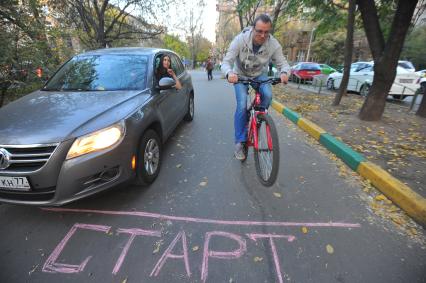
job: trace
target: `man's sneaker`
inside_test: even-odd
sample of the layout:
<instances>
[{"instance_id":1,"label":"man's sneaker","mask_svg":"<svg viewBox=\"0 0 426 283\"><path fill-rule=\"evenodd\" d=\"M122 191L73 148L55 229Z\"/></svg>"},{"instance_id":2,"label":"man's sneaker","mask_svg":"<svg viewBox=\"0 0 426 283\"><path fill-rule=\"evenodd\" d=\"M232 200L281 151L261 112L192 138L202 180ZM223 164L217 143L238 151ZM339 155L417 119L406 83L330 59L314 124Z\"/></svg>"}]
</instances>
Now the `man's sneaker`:
<instances>
[{"instance_id":1,"label":"man's sneaker","mask_svg":"<svg viewBox=\"0 0 426 283\"><path fill-rule=\"evenodd\" d=\"M241 161L245 160L246 158L245 150L244 149L244 145L241 143L237 143L235 146L235 150L234 154L235 158Z\"/></svg>"}]
</instances>

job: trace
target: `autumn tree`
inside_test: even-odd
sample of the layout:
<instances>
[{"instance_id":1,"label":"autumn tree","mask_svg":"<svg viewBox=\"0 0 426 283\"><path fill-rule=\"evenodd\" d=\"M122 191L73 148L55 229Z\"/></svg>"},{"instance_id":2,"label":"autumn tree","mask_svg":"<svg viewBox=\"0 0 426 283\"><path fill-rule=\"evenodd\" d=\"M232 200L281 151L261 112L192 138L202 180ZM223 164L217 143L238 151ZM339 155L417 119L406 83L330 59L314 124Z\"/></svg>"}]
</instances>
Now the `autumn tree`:
<instances>
[{"instance_id":1,"label":"autumn tree","mask_svg":"<svg viewBox=\"0 0 426 283\"><path fill-rule=\"evenodd\" d=\"M353 40L355 25L355 0L346 0L342 1L334 0L329 1L317 0L302 0L296 5L291 5L290 7L302 13L301 10L307 10L304 14L314 21L318 22L317 33L322 34L329 32L332 34L335 33L336 37L330 41L337 43L340 41L336 41L339 29L346 25L346 33L343 50L344 56L344 68L342 80L332 105L336 106L339 105L344 94L346 93L349 80L350 70L350 66L352 61L353 47ZM329 56L339 57L342 52L337 51L329 54ZM314 46L319 45L314 43Z\"/></svg>"},{"instance_id":2,"label":"autumn tree","mask_svg":"<svg viewBox=\"0 0 426 283\"><path fill-rule=\"evenodd\" d=\"M164 27L159 24L156 20L156 15L164 12L171 0L47 0L50 6L62 20L67 21L68 25L76 28L79 32L78 34L81 41L90 48L104 48L109 46L113 46L118 42L125 40L139 40L150 39L164 33Z\"/></svg>"},{"instance_id":3,"label":"autumn tree","mask_svg":"<svg viewBox=\"0 0 426 283\"><path fill-rule=\"evenodd\" d=\"M190 54L189 48L187 43L179 39L180 38L176 35L172 35L166 34L163 39L164 48L169 49L174 51L182 57L189 58Z\"/></svg>"},{"instance_id":4,"label":"autumn tree","mask_svg":"<svg viewBox=\"0 0 426 283\"><path fill-rule=\"evenodd\" d=\"M21 1L13 0L4 0L0 2L0 104L0 108L3 104L10 86L15 85L26 86L26 90L30 91L40 86L43 81L35 75L35 69L42 66L44 70L51 68L59 63L56 54L52 51L47 36L49 31L46 27L45 22L46 15L43 11L40 1L36 0Z\"/></svg>"},{"instance_id":5,"label":"autumn tree","mask_svg":"<svg viewBox=\"0 0 426 283\"><path fill-rule=\"evenodd\" d=\"M410 60L416 67L416 69L426 69L426 53L425 49L426 35L426 26L423 25L415 28L407 37L406 41L405 41L401 57Z\"/></svg>"},{"instance_id":6,"label":"autumn tree","mask_svg":"<svg viewBox=\"0 0 426 283\"><path fill-rule=\"evenodd\" d=\"M375 121L380 120L385 108L386 98L393 83L396 75L396 69L406 35L416 6L418 1L414 0L397 1L396 7L392 22L387 36L385 37L385 31L380 24L378 13L377 5L374 0L357 0L357 2L361 15L365 31L374 61L374 79L368 95L360 111L359 116L361 120Z\"/></svg>"}]
</instances>

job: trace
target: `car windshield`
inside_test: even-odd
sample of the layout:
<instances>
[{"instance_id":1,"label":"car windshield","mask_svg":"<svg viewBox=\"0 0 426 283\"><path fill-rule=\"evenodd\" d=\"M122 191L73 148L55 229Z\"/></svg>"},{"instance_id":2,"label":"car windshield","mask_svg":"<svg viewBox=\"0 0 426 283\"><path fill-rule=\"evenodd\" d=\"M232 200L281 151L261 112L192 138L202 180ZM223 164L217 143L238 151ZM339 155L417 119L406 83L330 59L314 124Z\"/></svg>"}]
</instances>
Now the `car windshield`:
<instances>
[{"instance_id":1,"label":"car windshield","mask_svg":"<svg viewBox=\"0 0 426 283\"><path fill-rule=\"evenodd\" d=\"M85 55L75 57L62 66L56 74L51 79L42 90L71 91L101 91L124 90L141 90L146 88L146 78L148 57L139 55Z\"/></svg>"},{"instance_id":2,"label":"car windshield","mask_svg":"<svg viewBox=\"0 0 426 283\"><path fill-rule=\"evenodd\" d=\"M404 68L407 69L414 69L414 67L412 63L407 61L400 61L398 64L399 66Z\"/></svg>"},{"instance_id":3,"label":"car windshield","mask_svg":"<svg viewBox=\"0 0 426 283\"><path fill-rule=\"evenodd\" d=\"M320 66L318 64L308 63L304 63L303 65L302 63L300 69L307 70L320 70Z\"/></svg>"}]
</instances>

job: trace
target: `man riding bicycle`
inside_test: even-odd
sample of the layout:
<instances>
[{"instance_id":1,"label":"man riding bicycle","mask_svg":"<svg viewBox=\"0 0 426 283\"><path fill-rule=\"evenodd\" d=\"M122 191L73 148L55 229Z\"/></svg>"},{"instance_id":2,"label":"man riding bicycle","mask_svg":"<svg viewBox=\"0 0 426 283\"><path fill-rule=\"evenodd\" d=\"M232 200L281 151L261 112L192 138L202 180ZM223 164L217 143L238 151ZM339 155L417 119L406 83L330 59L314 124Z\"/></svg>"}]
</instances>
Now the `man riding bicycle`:
<instances>
[{"instance_id":1,"label":"man riding bicycle","mask_svg":"<svg viewBox=\"0 0 426 283\"><path fill-rule=\"evenodd\" d=\"M245 29L233 39L223 60L221 67L222 72L226 75L228 82L234 84L237 105L234 117L235 141L235 157L239 160L245 160L244 144L247 140L247 115L246 110L248 85L242 83L238 83L238 76L262 81L267 79L265 71L270 62L276 65L280 73L280 78L282 83L288 83L288 77L289 65L283 55L281 45L270 33L272 26L271 18L265 14L261 14L255 19L252 27ZM268 109L272 99L272 89L270 83L260 85L261 101L261 108Z\"/></svg>"}]
</instances>

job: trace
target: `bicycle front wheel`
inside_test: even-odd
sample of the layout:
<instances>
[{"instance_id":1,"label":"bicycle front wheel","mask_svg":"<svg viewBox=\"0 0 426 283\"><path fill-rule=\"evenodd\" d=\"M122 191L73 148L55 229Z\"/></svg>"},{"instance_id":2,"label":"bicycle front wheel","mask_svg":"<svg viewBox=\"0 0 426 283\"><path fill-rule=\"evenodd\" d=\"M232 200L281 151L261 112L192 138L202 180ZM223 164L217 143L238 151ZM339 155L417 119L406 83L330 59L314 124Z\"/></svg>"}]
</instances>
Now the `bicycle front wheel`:
<instances>
[{"instance_id":1,"label":"bicycle front wheel","mask_svg":"<svg viewBox=\"0 0 426 283\"><path fill-rule=\"evenodd\" d=\"M275 183L277 176L279 168L279 159L280 155L279 146L279 142L276 128L274 123L272 119L269 115L265 114L257 114L258 140L258 149L254 148L254 157L256 169L257 174L261 183L265 186L271 186Z\"/></svg>"}]
</instances>

